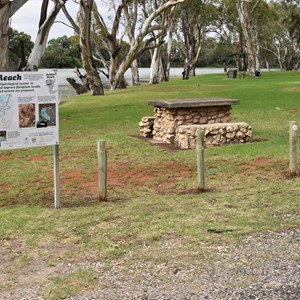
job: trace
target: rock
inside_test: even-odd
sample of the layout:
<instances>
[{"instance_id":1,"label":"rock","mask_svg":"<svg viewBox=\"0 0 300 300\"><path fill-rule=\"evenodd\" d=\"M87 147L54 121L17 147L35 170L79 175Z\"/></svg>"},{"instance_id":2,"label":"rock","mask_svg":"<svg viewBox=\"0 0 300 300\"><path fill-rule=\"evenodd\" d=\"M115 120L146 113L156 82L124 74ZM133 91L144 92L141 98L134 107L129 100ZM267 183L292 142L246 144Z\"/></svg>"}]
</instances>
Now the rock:
<instances>
[{"instance_id":1,"label":"rock","mask_svg":"<svg viewBox=\"0 0 300 300\"><path fill-rule=\"evenodd\" d=\"M229 139L233 139L236 135L237 134L233 131L234 132L228 132L226 135L227 138Z\"/></svg>"}]
</instances>

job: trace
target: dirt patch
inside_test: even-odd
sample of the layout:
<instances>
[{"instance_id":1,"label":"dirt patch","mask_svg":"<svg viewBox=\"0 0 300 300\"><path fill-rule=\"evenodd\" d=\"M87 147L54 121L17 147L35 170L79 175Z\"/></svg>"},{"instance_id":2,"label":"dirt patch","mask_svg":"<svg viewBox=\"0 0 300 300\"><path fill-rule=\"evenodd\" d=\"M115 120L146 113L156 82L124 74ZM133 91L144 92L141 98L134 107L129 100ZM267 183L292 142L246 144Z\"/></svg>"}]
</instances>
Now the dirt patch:
<instances>
[{"instance_id":1,"label":"dirt patch","mask_svg":"<svg viewBox=\"0 0 300 300\"><path fill-rule=\"evenodd\" d=\"M174 189L176 193L176 185L179 180L183 178L190 178L195 175L195 170L191 170L188 166L174 160L174 161L141 166L136 166L135 162L131 161L119 162L121 161L108 162L107 173L107 182L108 188L120 189L132 186L139 188L149 188L161 193L166 193ZM76 170L62 173L61 178L61 186L63 191L68 191L74 187L77 194L88 196L96 195L98 191L98 171L95 167L93 174L88 176L81 170Z\"/></svg>"},{"instance_id":2,"label":"dirt patch","mask_svg":"<svg viewBox=\"0 0 300 300\"><path fill-rule=\"evenodd\" d=\"M10 161L14 159L9 155L4 154L0 154L0 160L5 160Z\"/></svg>"},{"instance_id":3,"label":"dirt patch","mask_svg":"<svg viewBox=\"0 0 300 300\"><path fill-rule=\"evenodd\" d=\"M296 116L299 116L300 114L300 109L298 108L288 108L287 111L292 114ZM300 92L300 87L299 90Z\"/></svg>"},{"instance_id":4,"label":"dirt patch","mask_svg":"<svg viewBox=\"0 0 300 300\"><path fill-rule=\"evenodd\" d=\"M292 174L288 171L284 171L283 173L282 171L282 175L283 179L290 180L292 180L296 178L300 178L300 172L295 173L297 174Z\"/></svg>"},{"instance_id":5,"label":"dirt patch","mask_svg":"<svg viewBox=\"0 0 300 300\"><path fill-rule=\"evenodd\" d=\"M257 170L257 166L253 165L249 165L243 164L239 166L242 167L244 169L246 169L246 171L249 170Z\"/></svg>"},{"instance_id":6,"label":"dirt patch","mask_svg":"<svg viewBox=\"0 0 300 300\"><path fill-rule=\"evenodd\" d=\"M130 135L131 138L139 139L147 142L155 146L157 146L163 149L163 150L170 151L185 151L181 149L174 146L176 145L172 144L168 144L160 142L153 140L153 138L145 137L142 136L138 134L134 135Z\"/></svg>"},{"instance_id":7,"label":"dirt patch","mask_svg":"<svg viewBox=\"0 0 300 300\"><path fill-rule=\"evenodd\" d=\"M67 184L78 183L82 181L83 173L82 171L72 171L68 172L64 172L61 177L60 183L63 185Z\"/></svg>"},{"instance_id":8,"label":"dirt patch","mask_svg":"<svg viewBox=\"0 0 300 300\"><path fill-rule=\"evenodd\" d=\"M294 86L296 87L292 87L284 89L285 91L294 92L300 92L300 87L298 86Z\"/></svg>"},{"instance_id":9,"label":"dirt patch","mask_svg":"<svg viewBox=\"0 0 300 300\"><path fill-rule=\"evenodd\" d=\"M132 135L129 137L139 139L147 142L164 150L165 151L187 151L191 149L181 149L177 147L173 144L169 144L155 141L153 138L149 137L143 137L138 134L134 135ZM263 142L268 141L268 139L259 137L254 137L253 135L247 143L259 142ZM225 144L221 146L223 147L225 147L231 145L229 144ZM216 146L220 146L221 145L218 145ZM209 147L211 147L210 145Z\"/></svg>"},{"instance_id":10,"label":"dirt patch","mask_svg":"<svg viewBox=\"0 0 300 300\"><path fill-rule=\"evenodd\" d=\"M190 170L189 167L183 164L176 161L167 162L154 164L139 167L135 166L134 162L121 163L117 162L110 163L108 167L108 183L114 184L118 186L123 187L129 184L136 186L147 186L156 190L165 190L170 188L174 188L177 180L181 178L187 178L192 176L193 171Z\"/></svg>"},{"instance_id":11,"label":"dirt patch","mask_svg":"<svg viewBox=\"0 0 300 300\"><path fill-rule=\"evenodd\" d=\"M62 138L65 140L70 140L74 138L74 136L66 136Z\"/></svg>"},{"instance_id":12,"label":"dirt patch","mask_svg":"<svg viewBox=\"0 0 300 300\"><path fill-rule=\"evenodd\" d=\"M7 192L11 189L10 188L8 185L4 184L0 184L0 190L6 192Z\"/></svg>"},{"instance_id":13,"label":"dirt patch","mask_svg":"<svg viewBox=\"0 0 300 300\"><path fill-rule=\"evenodd\" d=\"M37 156L30 157L29 161L43 161L45 158L45 156L41 155L35 155Z\"/></svg>"},{"instance_id":14,"label":"dirt patch","mask_svg":"<svg viewBox=\"0 0 300 300\"><path fill-rule=\"evenodd\" d=\"M260 158L253 160L253 163L257 165L264 165L271 164L272 162L272 160L271 159L266 157L261 157L263 158Z\"/></svg>"},{"instance_id":15,"label":"dirt patch","mask_svg":"<svg viewBox=\"0 0 300 300\"><path fill-rule=\"evenodd\" d=\"M60 158L61 161L67 161L73 159L71 158L75 158L74 157L67 155L61 155Z\"/></svg>"},{"instance_id":16,"label":"dirt patch","mask_svg":"<svg viewBox=\"0 0 300 300\"><path fill-rule=\"evenodd\" d=\"M257 158L249 162L249 164L238 164L238 166L242 168L242 173L252 172L256 173L260 173L266 169L271 167L273 163L272 159L267 157L259 157L261 158ZM274 169L275 171L276 167L274 164Z\"/></svg>"},{"instance_id":17,"label":"dirt patch","mask_svg":"<svg viewBox=\"0 0 300 300\"><path fill-rule=\"evenodd\" d=\"M269 140L265 138L258 137L252 136L254 137L251 137L249 141L250 143L253 142L264 142Z\"/></svg>"}]
</instances>

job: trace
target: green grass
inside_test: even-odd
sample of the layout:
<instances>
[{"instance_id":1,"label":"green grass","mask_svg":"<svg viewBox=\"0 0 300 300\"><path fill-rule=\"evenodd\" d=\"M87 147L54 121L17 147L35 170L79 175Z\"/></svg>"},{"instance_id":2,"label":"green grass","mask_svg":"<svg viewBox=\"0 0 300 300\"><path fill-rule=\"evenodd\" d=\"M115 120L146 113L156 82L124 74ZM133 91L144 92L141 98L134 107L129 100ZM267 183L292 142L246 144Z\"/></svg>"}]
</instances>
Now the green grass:
<instances>
[{"instance_id":1,"label":"green grass","mask_svg":"<svg viewBox=\"0 0 300 300\"><path fill-rule=\"evenodd\" d=\"M69 274L59 277L54 277L52 280L52 286L48 292L45 296L46 299L56 300L57 299L63 299L67 297L75 295L82 290L95 285L95 278L93 270L78 270Z\"/></svg>"},{"instance_id":2,"label":"green grass","mask_svg":"<svg viewBox=\"0 0 300 300\"><path fill-rule=\"evenodd\" d=\"M285 230L300 225L299 177L288 178L288 121L300 121L300 74L296 72L272 72L255 79L229 80L222 75L199 76L186 81L178 79L157 85L145 85L117 91L107 91L105 96L95 97L83 95L69 99L60 107L60 150L61 198L62 210L53 210L53 160L51 147L0 152L1 173L0 178L0 231L1 251L12 258L7 272L14 273L23 272L35 260L43 260L50 268L61 260L70 260L76 263L82 260L135 260L166 261L172 259L180 259L187 263L194 257L203 257L202 246L208 244L237 243L246 235L256 232ZM196 159L194 150L182 151L169 151L139 139L131 138L139 133L138 123L143 116L153 115L153 107L148 105L148 100L202 97L240 98L240 105L234 106L232 112L235 121L246 121L252 126L255 137L267 139L263 142L210 148L205 151L207 193L196 193ZM59 299L78 292L95 284L92 272L74 273L52 278L49 297ZM97 189L95 177L97 173L97 159L96 142L99 138L107 141L109 167L117 181L108 186L109 202L99 203L97 199ZM34 156L43 156L43 160L34 160ZM85 279L78 285L78 277ZM163 247L170 244L177 247Z\"/></svg>"}]
</instances>

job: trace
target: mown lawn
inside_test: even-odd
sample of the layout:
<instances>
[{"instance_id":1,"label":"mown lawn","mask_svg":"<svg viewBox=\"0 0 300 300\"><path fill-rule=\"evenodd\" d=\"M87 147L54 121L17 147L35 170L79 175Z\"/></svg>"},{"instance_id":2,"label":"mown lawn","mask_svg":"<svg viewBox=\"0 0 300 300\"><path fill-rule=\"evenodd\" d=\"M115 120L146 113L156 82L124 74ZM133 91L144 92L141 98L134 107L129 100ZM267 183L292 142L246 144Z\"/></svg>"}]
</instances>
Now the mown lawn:
<instances>
[{"instance_id":1,"label":"mown lawn","mask_svg":"<svg viewBox=\"0 0 300 300\"><path fill-rule=\"evenodd\" d=\"M53 160L51 147L0 152L1 171L0 176L0 245L1 253L10 257L8 273L22 272L33 260L41 260L49 266L55 266L60 259L68 259L72 261L103 259L113 261L130 257L135 260L163 261L176 257L186 261L202 255L201 246L209 244L238 243L245 235L263 231L281 231L300 226L300 177L288 177L289 151L288 122L300 120L300 72L274 72L263 74L261 78L229 80L221 74L200 76L185 81L178 79L156 85L146 85L115 91L107 91L105 96L97 97L83 95L69 99L60 106L60 145L61 209L53 210ZM243 121L252 125L254 137L265 141L205 149L207 192L197 194L196 155L194 150L182 151L172 151L134 137L139 133L138 124L142 116L153 115L153 107L148 105L149 99L167 99L201 97L206 96L240 99L240 105L233 107L232 113L235 121ZM97 198L97 155L96 142L99 138L106 140L108 148L109 183L108 190L109 201L100 203ZM161 244L178 243L176 249L161 251ZM91 274L87 272L87 285L94 285ZM62 284L63 279L53 278L53 285ZM11 282L7 281L1 287L6 288Z\"/></svg>"}]
</instances>

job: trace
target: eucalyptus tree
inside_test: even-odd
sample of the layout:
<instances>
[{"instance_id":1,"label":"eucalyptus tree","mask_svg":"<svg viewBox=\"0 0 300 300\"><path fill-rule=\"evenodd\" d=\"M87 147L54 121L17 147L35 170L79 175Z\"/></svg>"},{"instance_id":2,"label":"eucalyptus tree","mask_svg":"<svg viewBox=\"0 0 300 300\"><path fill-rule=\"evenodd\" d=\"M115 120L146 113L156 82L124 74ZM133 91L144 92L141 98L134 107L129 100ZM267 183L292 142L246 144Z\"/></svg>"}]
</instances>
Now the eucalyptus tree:
<instances>
[{"instance_id":1,"label":"eucalyptus tree","mask_svg":"<svg viewBox=\"0 0 300 300\"><path fill-rule=\"evenodd\" d=\"M139 20L139 12L141 5L140 6L141 1L139 0L133 0L124 7L124 13L125 23L126 33L130 44L133 45L135 40L136 30ZM140 81L138 65L138 60L136 57L131 64L132 85L137 86L135 85L140 85Z\"/></svg>"},{"instance_id":2,"label":"eucalyptus tree","mask_svg":"<svg viewBox=\"0 0 300 300\"><path fill-rule=\"evenodd\" d=\"M158 30L155 32L159 33L154 41L152 41L152 49L150 49L151 59L150 71L149 78L149 84L155 84L159 83L162 78L162 54L164 42L165 37L167 33L167 12L158 16L154 21L156 25L160 27L159 32ZM163 3L163 0L156 0L154 1L150 1L150 6L148 3L148 10L144 9L145 14L146 12L145 18L147 18L150 13Z\"/></svg>"},{"instance_id":3,"label":"eucalyptus tree","mask_svg":"<svg viewBox=\"0 0 300 300\"><path fill-rule=\"evenodd\" d=\"M269 4L269 17L267 22L264 27L264 36L262 40L262 48L276 57L279 66L281 70L292 70L298 63L300 58L299 29L295 25L296 20L291 18L296 18L297 15L300 16L300 8L290 1L290 3L286 2L273 2Z\"/></svg>"},{"instance_id":4,"label":"eucalyptus tree","mask_svg":"<svg viewBox=\"0 0 300 300\"><path fill-rule=\"evenodd\" d=\"M171 9L167 10L161 15L156 19L156 23L160 31L157 38L153 42L153 49L150 50L151 54L150 76L149 83L154 84L158 83L161 81L169 81L170 67L171 57L173 41L173 37L174 19L177 6L173 6ZM153 1L153 5L156 10L159 4L163 3L163 1ZM166 47L166 54L163 58L163 51ZM165 39L167 39L166 46L165 45Z\"/></svg>"},{"instance_id":5,"label":"eucalyptus tree","mask_svg":"<svg viewBox=\"0 0 300 300\"><path fill-rule=\"evenodd\" d=\"M244 70L245 64L244 57L243 42L240 23L238 19L235 2L231 0L217 0L216 3L219 18L217 19L216 24L214 31L220 43L225 44L229 48L231 53L224 53L223 62L225 73L227 70L228 64L232 64L233 60L238 70Z\"/></svg>"},{"instance_id":6,"label":"eucalyptus tree","mask_svg":"<svg viewBox=\"0 0 300 300\"><path fill-rule=\"evenodd\" d=\"M31 40L31 36L23 32L19 32L10 28L9 33L9 70L22 70L26 65L27 60L29 56L34 45L34 44Z\"/></svg>"},{"instance_id":7,"label":"eucalyptus tree","mask_svg":"<svg viewBox=\"0 0 300 300\"><path fill-rule=\"evenodd\" d=\"M184 3L186 0L170 0L166 1L151 13L144 21L136 36L134 43L130 45L130 48L126 56L121 63L118 71L116 77L116 84L118 84L121 78L128 69L133 61L144 51L145 51L145 47L149 46L151 42L159 38L161 34L161 31L163 26L159 23L158 25L154 24L155 19L163 14L174 6L180 3Z\"/></svg>"},{"instance_id":8,"label":"eucalyptus tree","mask_svg":"<svg viewBox=\"0 0 300 300\"><path fill-rule=\"evenodd\" d=\"M176 6L171 9L169 14L167 16L167 42L166 57L165 62L163 67L164 71L164 79L165 81L169 81L170 75L171 61L172 57L173 43L173 38L175 26L175 22L176 8L178 6Z\"/></svg>"},{"instance_id":9,"label":"eucalyptus tree","mask_svg":"<svg viewBox=\"0 0 300 300\"><path fill-rule=\"evenodd\" d=\"M61 9L65 5L65 1L61 0L53 0L52 8L48 14L48 10L49 0L43 0L40 11L40 18L38 27L38 31L32 51L28 59L26 67L29 70L38 70L40 61L45 51L47 45L48 37L51 28L57 16Z\"/></svg>"},{"instance_id":10,"label":"eucalyptus tree","mask_svg":"<svg viewBox=\"0 0 300 300\"><path fill-rule=\"evenodd\" d=\"M91 44L90 36L92 11L94 2L93 0L85 0L80 2L79 21L80 35L79 33L80 39L80 44L81 54L83 66L86 72L87 82L91 95L104 95L104 90L102 82L99 74L93 63L92 59Z\"/></svg>"},{"instance_id":11,"label":"eucalyptus tree","mask_svg":"<svg viewBox=\"0 0 300 300\"><path fill-rule=\"evenodd\" d=\"M266 1L263 0L236 0L236 6L241 26L242 31L246 46L247 58L248 72L250 76L255 76L257 70L260 68L259 63L259 41L258 20L254 15L261 10L260 4Z\"/></svg>"},{"instance_id":12,"label":"eucalyptus tree","mask_svg":"<svg viewBox=\"0 0 300 300\"><path fill-rule=\"evenodd\" d=\"M300 42L300 0L288 0L284 1L281 1L281 5L285 7L286 12L286 16L283 21L286 26L288 27L290 34L296 38L298 43Z\"/></svg>"},{"instance_id":13,"label":"eucalyptus tree","mask_svg":"<svg viewBox=\"0 0 300 300\"><path fill-rule=\"evenodd\" d=\"M169 0L165 1L155 9L143 20L143 24L137 29L137 32L134 38L130 44L130 47L127 54L122 61L119 66L118 70L116 74L112 89L118 88L123 77L125 73L130 67L133 62L147 49L151 48L151 43L160 38L164 29L164 24L155 24L155 20L173 7L180 3L184 3L186 0Z\"/></svg>"},{"instance_id":14,"label":"eucalyptus tree","mask_svg":"<svg viewBox=\"0 0 300 300\"><path fill-rule=\"evenodd\" d=\"M153 22L157 28L150 35L151 37L147 39L139 52L139 57L141 57L148 49L151 53L150 83L156 83L164 77L164 80L168 80L169 76L169 72L167 69L171 67L168 61L165 62L165 67L163 68L161 56L162 50L162 46L164 43L164 38L167 37L168 50L167 55L167 60L170 59L171 53L172 33L174 13L176 6L175 5L156 18ZM124 11L126 32L131 45L134 45L137 33L140 29L142 25L152 12L166 1L153 1L133 0L125 7ZM137 58L131 64L132 81L133 85L140 85ZM164 73L165 77L161 74ZM163 72L162 69L166 69Z\"/></svg>"},{"instance_id":15,"label":"eucalyptus tree","mask_svg":"<svg viewBox=\"0 0 300 300\"><path fill-rule=\"evenodd\" d=\"M9 67L9 57L8 53L9 45L9 20L25 3L29 0L0 0L0 50L1 48L0 57L0 71L7 71Z\"/></svg>"},{"instance_id":16,"label":"eucalyptus tree","mask_svg":"<svg viewBox=\"0 0 300 300\"><path fill-rule=\"evenodd\" d=\"M185 60L183 73L183 79L188 79L190 75L195 75L195 68L196 64L199 59L202 46L208 33L213 31L213 27L218 17L216 7L213 0L187 0L182 6L180 10L179 20L180 20L179 26L177 29L177 38L182 41L183 48L181 50Z\"/></svg>"},{"instance_id":17,"label":"eucalyptus tree","mask_svg":"<svg viewBox=\"0 0 300 300\"><path fill-rule=\"evenodd\" d=\"M112 18L113 22L111 27L107 25L107 19L103 17L95 2L93 2L92 10L92 18L86 18L85 24L81 23L79 27L85 26L88 27L93 26L93 47L86 48L89 52L89 56L101 61L107 71L111 89L125 88L124 79L124 74L141 54L152 47L151 43L160 37L160 33L164 26L155 24L156 19L174 6L186 0L171 0L165 1L154 10L139 22L128 23L130 19L135 18L130 12L136 13L135 10L129 10L128 8L133 5L139 5L139 9L142 10L147 6L144 5L146 1L142 1L126 0L119 1L111 1L113 15ZM122 39L125 33L130 31L136 33L131 35L130 40L130 46L126 54L121 59L120 52L122 45ZM125 25L125 30L121 31L121 25ZM105 57L104 53L109 53L109 58Z\"/></svg>"}]
</instances>

